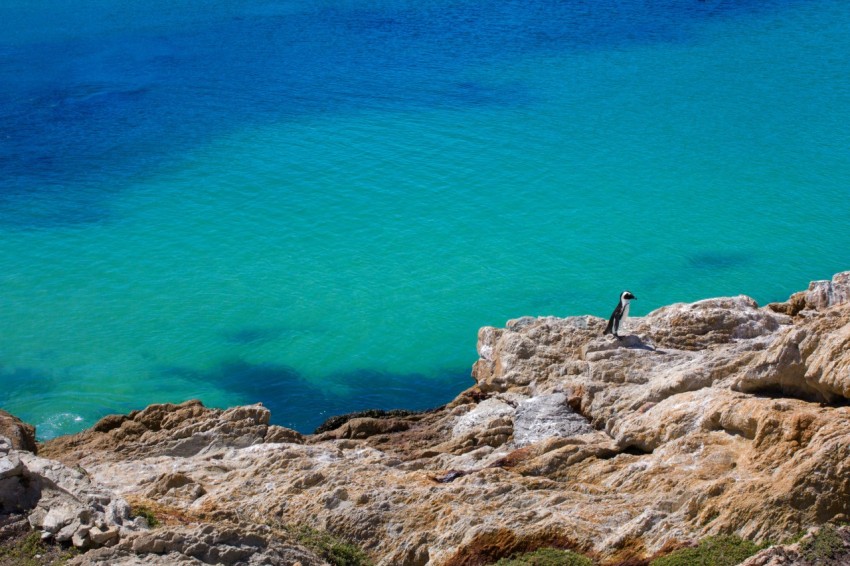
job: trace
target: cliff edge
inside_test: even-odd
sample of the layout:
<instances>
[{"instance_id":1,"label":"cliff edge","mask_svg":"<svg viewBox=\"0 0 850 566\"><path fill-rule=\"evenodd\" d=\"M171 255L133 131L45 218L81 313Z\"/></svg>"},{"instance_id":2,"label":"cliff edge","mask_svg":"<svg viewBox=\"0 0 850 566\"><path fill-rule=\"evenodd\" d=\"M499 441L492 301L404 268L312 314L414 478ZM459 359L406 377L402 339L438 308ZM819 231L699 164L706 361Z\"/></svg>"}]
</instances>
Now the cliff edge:
<instances>
[{"instance_id":1,"label":"cliff edge","mask_svg":"<svg viewBox=\"0 0 850 566\"><path fill-rule=\"evenodd\" d=\"M9 443L0 446L0 511L11 512L14 479L46 469L75 472L93 513L70 512L58 519L33 493L15 505L46 538L65 536L86 551L71 564L323 564L325 559L286 536L288 525L307 525L358 544L380 565L420 566L484 565L517 551L552 546L577 550L604 564L637 563L711 534L736 534L759 542L781 540L819 524L850 522L850 272L845 272L764 308L744 296L669 305L640 318L629 319L620 340L601 334L606 322L594 316L525 318L509 321L504 328L483 327L478 334L479 359L471 372L476 383L443 408L421 414L350 418L334 430L308 436L269 424L269 412L261 404L218 411L192 401L178 405L156 405L125 415L106 417L84 433L52 440L40 446L37 456ZM153 530L131 515L130 507L148 507L169 520ZM777 551L757 564L781 564ZM17 463L4 472L3 458Z\"/></svg>"}]
</instances>

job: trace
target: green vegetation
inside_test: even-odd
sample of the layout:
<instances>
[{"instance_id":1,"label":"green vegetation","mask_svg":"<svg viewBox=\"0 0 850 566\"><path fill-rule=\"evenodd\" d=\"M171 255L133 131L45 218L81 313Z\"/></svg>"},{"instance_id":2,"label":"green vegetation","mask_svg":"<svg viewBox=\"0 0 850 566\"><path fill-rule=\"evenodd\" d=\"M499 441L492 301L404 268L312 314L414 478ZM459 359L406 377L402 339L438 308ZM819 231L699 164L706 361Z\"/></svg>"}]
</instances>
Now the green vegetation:
<instances>
[{"instance_id":1,"label":"green vegetation","mask_svg":"<svg viewBox=\"0 0 850 566\"><path fill-rule=\"evenodd\" d=\"M372 566L373 563L362 549L348 542L335 537L328 533L313 529L305 525L294 527L288 527L287 529L299 543L310 549L322 558L334 566Z\"/></svg>"},{"instance_id":2,"label":"green vegetation","mask_svg":"<svg viewBox=\"0 0 850 566\"><path fill-rule=\"evenodd\" d=\"M723 536L709 537L703 540L698 547L681 549L663 557L653 560L649 566L735 566L764 548L750 541L735 536L725 535Z\"/></svg>"},{"instance_id":3,"label":"green vegetation","mask_svg":"<svg viewBox=\"0 0 850 566\"><path fill-rule=\"evenodd\" d=\"M46 552L46 548L40 539L40 533L37 531L33 531L25 537L4 545L0 549L0 559L13 562L22 566L35 566L41 563L35 557L40 556Z\"/></svg>"},{"instance_id":4,"label":"green vegetation","mask_svg":"<svg viewBox=\"0 0 850 566\"><path fill-rule=\"evenodd\" d=\"M131 518L141 517L145 518L149 527L154 528L160 525L160 521L159 520L151 509L147 507L142 505L133 506L131 510Z\"/></svg>"},{"instance_id":5,"label":"green vegetation","mask_svg":"<svg viewBox=\"0 0 850 566\"><path fill-rule=\"evenodd\" d=\"M806 535L806 531L801 531L787 538L782 540L779 544L784 545L790 545L794 544L798 542ZM765 543L764 547L772 546L777 543L775 543L769 541Z\"/></svg>"},{"instance_id":6,"label":"green vegetation","mask_svg":"<svg viewBox=\"0 0 850 566\"><path fill-rule=\"evenodd\" d=\"M800 545L800 551L802 556L808 561L818 563L835 558L838 553L844 550L843 540L835 526L829 524L825 524L809 538L804 540Z\"/></svg>"},{"instance_id":7,"label":"green vegetation","mask_svg":"<svg viewBox=\"0 0 850 566\"><path fill-rule=\"evenodd\" d=\"M593 562L588 558L576 553L570 551L551 548L544 548L532 552L516 555L509 558L504 558L498 561L495 566L592 566Z\"/></svg>"},{"instance_id":8,"label":"green vegetation","mask_svg":"<svg viewBox=\"0 0 850 566\"><path fill-rule=\"evenodd\" d=\"M40 531L32 531L21 537L5 541L0 547L0 564L13 564L17 566L38 566L45 565L60 566L78 553L72 548L64 551L56 545L48 546L41 542Z\"/></svg>"}]
</instances>

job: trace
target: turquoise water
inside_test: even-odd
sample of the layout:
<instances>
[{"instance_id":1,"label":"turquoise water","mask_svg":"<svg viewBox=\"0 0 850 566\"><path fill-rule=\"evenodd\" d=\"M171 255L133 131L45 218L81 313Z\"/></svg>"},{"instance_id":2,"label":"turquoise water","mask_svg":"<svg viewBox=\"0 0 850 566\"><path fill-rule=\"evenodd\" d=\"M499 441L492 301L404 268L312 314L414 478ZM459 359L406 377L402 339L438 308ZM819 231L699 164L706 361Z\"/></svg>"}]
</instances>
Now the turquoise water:
<instances>
[{"instance_id":1,"label":"turquoise water","mask_svg":"<svg viewBox=\"0 0 850 566\"><path fill-rule=\"evenodd\" d=\"M833 1L470 2L246 1L197 3L152 1L136 7L105 0L30 3L20 0L0 6L0 407L37 425L40 438L81 430L104 415L197 397L212 407L261 401L272 410L274 422L308 432L330 415L366 408L424 408L442 404L470 385L477 329L523 315L608 315L624 287L638 295L633 316L670 303L745 292L765 304L850 267L850 33L850 3Z\"/></svg>"}]
</instances>

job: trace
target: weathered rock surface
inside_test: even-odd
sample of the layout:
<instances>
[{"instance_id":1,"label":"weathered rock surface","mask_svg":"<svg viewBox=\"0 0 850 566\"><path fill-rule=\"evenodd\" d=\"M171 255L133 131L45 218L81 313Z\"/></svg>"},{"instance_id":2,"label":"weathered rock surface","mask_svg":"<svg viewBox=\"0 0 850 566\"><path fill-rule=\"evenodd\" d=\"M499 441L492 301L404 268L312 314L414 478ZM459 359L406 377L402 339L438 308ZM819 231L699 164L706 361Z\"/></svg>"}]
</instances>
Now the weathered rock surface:
<instances>
[{"instance_id":1,"label":"weathered rock surface","mask_svg":"<svg viewBox=\"0 0 850 566\"><path fill-rule=\"evenodd\" d=\"M245 447L264 442L282 442L303 443L303 436L292 430L269 424L270 411L260 405L243 406L222 410L205 408L197 399L178 404L153 405L126 415L110 415L100 420L85 434L57 438L43 446L41 455L76 463L94 451L98 453L113 452L129 459L141 456L161 455L175 457L186 457L213 452L220 449Z\"/></svg>"},{"instance_id":2,"label":"weathered rock surface","mask_svg":"<svg viewBox=\"0 0 850 566\"><path fill-rule=\"evenodd\" d=\"M35 437L35 428L7 412L0 409L0 435L10 440L12 447L18 450L23 450L35 453L37 452L37 445Z\"/></svg>"},{"instance_id":3,"label":"weathered rock surface","mask_svg":"<svg viewBox=\"0 0 850 566\"><path fill-rule=\"evenodd\" d=\"M31 527L41 530L43 539L51 539L61 543L69 543L80 549L86 549L115 544L121 535L130 533L140 527L130 519L130 506L110 489L92 482L84 471L70 468L59 462L43 458L28 452L14 449L7 438L0 436L0 515L25 514Z\"/></svg>"},{"instance_id":4,"label":"weathered rock surface","mask_svg":"<svg viewBox=\"0 0 850 566\"><path fill-rule=\"evenodd\" d=\"M606 321L598 317L522 318L479 331L479 359L473 367L475 385L440 410L410 416L358 417L320 435L305 436L269 424L268 411L259 405L219 411L194 403L152 406L129 415L104 418L88 432L47 442L39 454L85 469L94 484L134 501L149 501L185 518L186 526L161 528L142 534L122 534L112 547L83 554L79 563L135 564L168 556L176 563L210 562L214 549L244 563L275 563L274 552L302 552L296 548L276 548L267 534L236 529L222 539L213 534L221 522L256 525L307 524L359 543L382 566L448 566L484 564L515 551L551 544L592 554L603 563L645 558L671 546L708 535L734 533L760 541L782 539L818 524L850 520L850 271L765 309L743 296L671 305L627 322L621 340L601 335ZM18 465L10 458L6 466L13 478ZM47 525L66 520L56 510Z\"/></svg>"},{"instance_id":5,"label":"weathered rock surface","mask_svg":"<svg viewBox=\"0 0 850 566\"><path fill-rule=\"evenodd\" d=\"M192 526L171 526L127 537L115 546L91 551L70 561L68 566L121 566L152 565L167 566L213 564L224 566L292 566L298 564L302 566L326 566L326 562L307 549L291 542L284 542L270 529L259 526L213 525L207 524Z\"/></svg>"}]
</instances>

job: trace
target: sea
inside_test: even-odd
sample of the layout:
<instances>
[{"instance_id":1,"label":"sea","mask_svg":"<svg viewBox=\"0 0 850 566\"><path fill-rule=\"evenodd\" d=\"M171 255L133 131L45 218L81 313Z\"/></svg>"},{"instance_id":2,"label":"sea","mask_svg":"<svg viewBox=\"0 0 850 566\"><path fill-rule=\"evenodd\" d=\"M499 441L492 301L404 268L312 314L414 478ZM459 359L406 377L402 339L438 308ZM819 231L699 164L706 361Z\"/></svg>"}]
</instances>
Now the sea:
<instances>
[{"instance_id":1,"label":"sea","mask_svg":"<svg viewBox=\"0 0 850 566\"><path fill-rule=\"evenodd\" d=\"M308 433L332 415L367 409L426 409L444 404L471 385L478 328L525 316L609 315L624 288L637 295L631 314L638 317L669 303L745 294L766 305L850 266L850 4L844 0L190 0L4 0L0 6L0 407L35 425L40 440L79 431L107 415L141 409L149 404L199 399L212 408L262 402L277 424Z\"/></svg>"}]
</instances>

